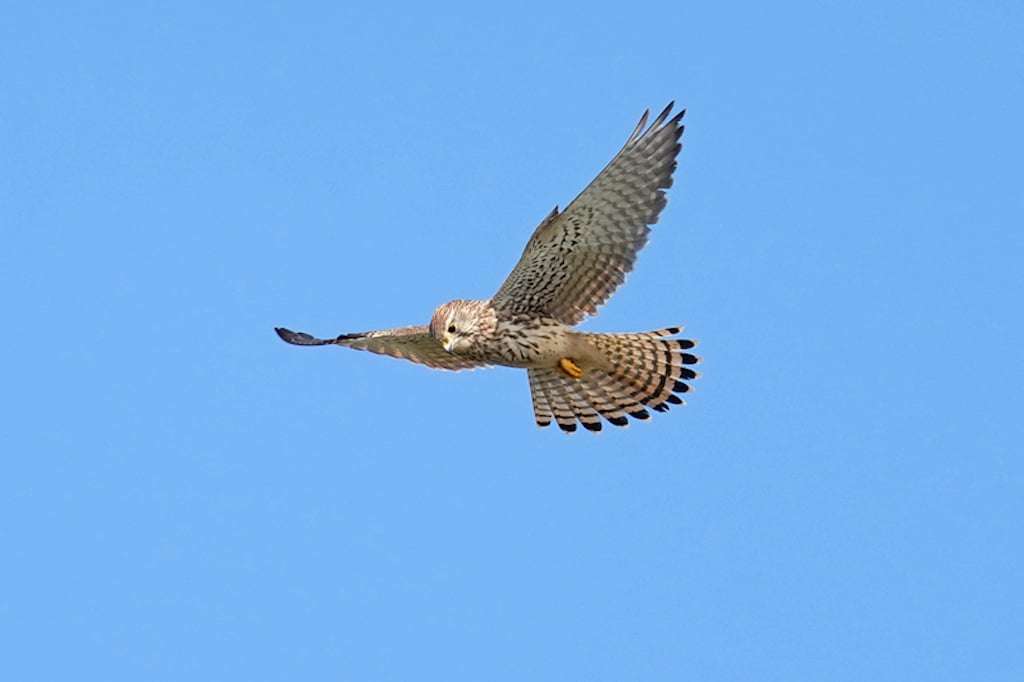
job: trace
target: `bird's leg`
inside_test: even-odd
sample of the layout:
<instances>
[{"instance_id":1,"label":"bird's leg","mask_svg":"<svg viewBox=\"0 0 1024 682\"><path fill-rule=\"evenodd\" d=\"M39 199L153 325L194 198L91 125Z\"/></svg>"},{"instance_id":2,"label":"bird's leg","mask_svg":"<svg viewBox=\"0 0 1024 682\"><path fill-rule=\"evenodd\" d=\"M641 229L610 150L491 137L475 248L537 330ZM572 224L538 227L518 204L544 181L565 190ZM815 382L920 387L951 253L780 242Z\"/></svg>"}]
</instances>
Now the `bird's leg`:
<instances>
[{"instance_id":1,"label":"bird's leg","mask_svg":"<svg viewBox=\"0 0 1024 682\"><path fill-rule=\"evenodd\" d=\"M583 375L583 370L570 358L564 357L559 359L559 366L562 371L573 379L579 380Z\"/></svg>"}]
</instances>

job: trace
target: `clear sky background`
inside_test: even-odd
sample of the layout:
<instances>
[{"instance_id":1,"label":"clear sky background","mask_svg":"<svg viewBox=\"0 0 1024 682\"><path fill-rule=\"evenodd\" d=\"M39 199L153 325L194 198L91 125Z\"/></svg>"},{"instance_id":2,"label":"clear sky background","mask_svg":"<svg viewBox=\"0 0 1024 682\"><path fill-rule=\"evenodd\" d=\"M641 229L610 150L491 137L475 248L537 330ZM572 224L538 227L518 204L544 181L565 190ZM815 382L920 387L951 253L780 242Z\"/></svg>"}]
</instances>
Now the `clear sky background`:
<instances>
[{"instance_id":1,"label":"clear sky background","mask_svg":"<svg viewBox=\"0 0 1024 682\"><path fill-rule=\"evenodd\" d=\"M0 677L9 680L1024 680L1024 487L1022 391L1024 5L984 1L893 3L718 3L353 7L346 3L7 4L0 22L0 291L4 317L0 500ZM556 203L565 206L618 149L644 109L674 100L688 109L685 143L669 204L627 284L585 329L628 332L684 322L706 361L688 405L628 429L570 435L534 427L525 375L510 368L447 374L367 353L285 346L271 330L277 324L325 335L427 321L435 306L454 297L487 297L498 288L534 227Z\"/></svg>"}]
</instances>

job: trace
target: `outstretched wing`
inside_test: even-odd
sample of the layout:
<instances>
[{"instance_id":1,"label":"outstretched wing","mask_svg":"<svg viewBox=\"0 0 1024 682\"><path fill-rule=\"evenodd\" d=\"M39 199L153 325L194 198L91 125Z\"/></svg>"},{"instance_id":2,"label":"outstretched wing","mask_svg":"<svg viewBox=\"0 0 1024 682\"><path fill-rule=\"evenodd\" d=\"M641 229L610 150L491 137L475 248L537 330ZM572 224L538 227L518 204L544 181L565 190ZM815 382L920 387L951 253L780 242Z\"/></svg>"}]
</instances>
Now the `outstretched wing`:
<instances>
[{"instance_id":1,"label":"outstretched wing","mask_svg":"<svg viewBox=\"0 0 1024 682\"><path fill-rule=\"evenodd\" d=\"M609 298L633 267L637 252L645 245L651 225L655 223L666 203L665 190L671 186L683 127L681 123L685 110L668 119L674 103L670 103L648 128L646 111L622 149L582 193L560 215L557 208L541 223L529 241L520 260L491 302L497 310L512 313L546 314L571 325L579 322Z\"/></svg>"},{"instance_id":2,"label":"outstretched wing","mask_svg":"<svg viewBox=\"0 0 1024 682\"><path fill-rule=\"evenodd\" d=\"M399 328L351 334L343 334L331 339L320 339L303 332L296 332L283 328L274 328L281 339L291 344L305 346L335 345L387 355L440 369L459 370L486 366L486 363L473 360L448 353L435 338L430 335L427 326L411 326Z\"/></svg>"}]
</instances>

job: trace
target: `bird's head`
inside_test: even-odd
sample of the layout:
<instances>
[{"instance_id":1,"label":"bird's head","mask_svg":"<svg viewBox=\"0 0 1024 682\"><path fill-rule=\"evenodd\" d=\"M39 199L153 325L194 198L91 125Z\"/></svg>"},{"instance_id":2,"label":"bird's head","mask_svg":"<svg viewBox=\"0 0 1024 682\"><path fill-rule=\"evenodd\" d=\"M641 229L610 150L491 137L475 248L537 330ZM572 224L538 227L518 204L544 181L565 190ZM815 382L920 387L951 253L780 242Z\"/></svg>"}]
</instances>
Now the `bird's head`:
<instances>
[{"instance_id":1,"label":"bird's head","mask_svg":"<svg viewBox=\"0 0 1024 682\"><path fill-rule=\"evenodd\" d=\"M483 331L482 327L486 317L483 313L485 304L481 301L454 300L439 307L435 310L430 325L430 333L450 353L458 354L467 352L474 342L474 337Z\"/></svg>"}]
</instances>

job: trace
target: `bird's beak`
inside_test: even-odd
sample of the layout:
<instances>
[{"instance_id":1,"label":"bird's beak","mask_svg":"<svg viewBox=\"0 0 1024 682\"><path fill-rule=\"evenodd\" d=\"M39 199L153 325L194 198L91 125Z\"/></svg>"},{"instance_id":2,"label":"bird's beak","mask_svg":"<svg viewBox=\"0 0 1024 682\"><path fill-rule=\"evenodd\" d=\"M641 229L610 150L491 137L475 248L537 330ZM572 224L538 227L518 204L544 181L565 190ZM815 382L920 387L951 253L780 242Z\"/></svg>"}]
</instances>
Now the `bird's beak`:
<instances>
[{"instance_id":1,"label":"bird's beak","mask_svg":"<svg viewBox=\"0 0 1024 682\"><path fill-rule=\"evenodd\" d=\"M442 345L446 352L452 353L455 344L455 340L453 336L446 334L443 339Z\"/></svg>"}]
</instances>

